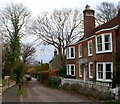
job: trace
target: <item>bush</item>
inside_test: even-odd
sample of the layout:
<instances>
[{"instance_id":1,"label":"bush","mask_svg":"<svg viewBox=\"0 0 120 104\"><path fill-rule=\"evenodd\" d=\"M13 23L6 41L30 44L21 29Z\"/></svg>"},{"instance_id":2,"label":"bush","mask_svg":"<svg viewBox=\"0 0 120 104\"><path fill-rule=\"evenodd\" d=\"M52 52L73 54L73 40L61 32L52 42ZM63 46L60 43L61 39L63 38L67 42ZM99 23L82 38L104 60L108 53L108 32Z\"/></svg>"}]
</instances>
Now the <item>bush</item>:
<instances>
[{"instance_id":1,"label":"bush","mask_svg":"<svg viewBox=\"0 0 120 104\"><path fill-rule=\"evenodd\" d=\"M67 83L62 86L63 89L71 92L75 92L75 93L83 95L87 97L91 97L101 100L112 100L112 96L110 92L103 92L99 91L93 87L90 88L86 86L83 87L82 85L78 84L71 84Z\"/></svg>"},{"instance_id":2,"label":"bush","mask_svg":"<svg viewBox=\"0 0 120 104\"><path fill-rule=\"evenodd\" d=\"M48 82L48 86L56 88L57 86L58 88L61 83L61 79L58 77L49 77Z\"/></svg>"},{"instance_id":3,"label":"bush","mask_svg":"<svg viewBox=\"0 0 120 104\"><path fill-rule=\"evenodd\" d=\"M50 77L49 71L41 71L40 74L40 79L41 83L46 83L48 81L49 75Z\"/></svg>"}]
</instances>

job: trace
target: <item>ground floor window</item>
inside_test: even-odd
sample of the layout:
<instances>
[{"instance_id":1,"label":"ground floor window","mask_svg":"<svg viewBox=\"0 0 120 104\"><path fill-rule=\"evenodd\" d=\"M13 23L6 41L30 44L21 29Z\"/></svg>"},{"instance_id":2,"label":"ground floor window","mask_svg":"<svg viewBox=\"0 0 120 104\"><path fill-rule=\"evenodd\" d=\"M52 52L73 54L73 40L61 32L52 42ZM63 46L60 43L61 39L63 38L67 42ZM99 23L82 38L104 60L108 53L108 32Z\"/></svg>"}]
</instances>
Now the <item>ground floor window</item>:
<instances>
[{"instance_id":1,"label":"ground floor window","mask_svg":"<svg viewBox=\"0 0 120 104\"><path fill-rule=\"evenodd\" d=\"M102 81L112 81L113 65L113 63L111 62L97 62L97 80Z\"/></svg>"},{"instance_id":2,"label":"ground floor window","mask_svg":"<svg viewBox=\"0 0 120 104\"><path fill-rule=\"evenodd\" d=\"M82 68L82 64L79 64L79 76L82 77L82 72L83 74Z\"/></svg>"},{"instance_id":3,"label":"ground floor window","mask_svg":"<svg viewBox=\"0 0 120 104\"><path fill-rule=\"evenodd\" d=\"M93 78L93 63L91 62L89 62L89 78Z\"/></svg>"},{"instance_id":4,"label":"ground floor window","mask_svg":"<svg viewBox=\"0 0 120 104\"><path fill-rule=\"evenodd\" d=\"M75 65L73 64L68 64L67 67L67 75L75 76Z\"/></svg>"}]
</instances>

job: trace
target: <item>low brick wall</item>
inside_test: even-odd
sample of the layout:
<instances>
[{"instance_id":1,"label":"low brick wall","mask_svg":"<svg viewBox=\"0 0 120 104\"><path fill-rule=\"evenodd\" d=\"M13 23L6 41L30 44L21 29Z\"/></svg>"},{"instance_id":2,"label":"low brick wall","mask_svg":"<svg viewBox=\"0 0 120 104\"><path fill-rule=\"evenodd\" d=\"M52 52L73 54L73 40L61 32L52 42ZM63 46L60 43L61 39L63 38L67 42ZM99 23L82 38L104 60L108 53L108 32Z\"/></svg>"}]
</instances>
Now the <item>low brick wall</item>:
<instances>
[{"instance_id":1,"label":"low brick wall","mask_svg":"<svg viewBox=\"0 0 120 104\"><path fill-rule=\"evenodd\" d=\"M15 81L11 80L9 76L6 76L4 80L4 83L2 85L2 92L3 92L7 89L15 85L17 83Z\"/></svg>"}]
</instances>

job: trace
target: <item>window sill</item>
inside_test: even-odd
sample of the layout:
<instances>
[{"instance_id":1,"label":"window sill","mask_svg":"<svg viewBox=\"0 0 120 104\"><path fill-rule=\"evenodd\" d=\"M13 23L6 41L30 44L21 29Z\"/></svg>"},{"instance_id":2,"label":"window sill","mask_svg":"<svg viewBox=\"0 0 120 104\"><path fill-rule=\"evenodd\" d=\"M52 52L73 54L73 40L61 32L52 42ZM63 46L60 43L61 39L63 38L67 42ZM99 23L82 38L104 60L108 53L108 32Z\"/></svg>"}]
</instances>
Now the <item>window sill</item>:
<instances>
[{"instance_id":1,"label":"window sill","mask_svg":"<svg viewBox=\"0 0 120 104\"><path fill-rule=\"evenodd\" d=\"M112 51L99 51L101 52L96 52L96 54L108 53L112 53Z\"/></svg>"}]
</instances>

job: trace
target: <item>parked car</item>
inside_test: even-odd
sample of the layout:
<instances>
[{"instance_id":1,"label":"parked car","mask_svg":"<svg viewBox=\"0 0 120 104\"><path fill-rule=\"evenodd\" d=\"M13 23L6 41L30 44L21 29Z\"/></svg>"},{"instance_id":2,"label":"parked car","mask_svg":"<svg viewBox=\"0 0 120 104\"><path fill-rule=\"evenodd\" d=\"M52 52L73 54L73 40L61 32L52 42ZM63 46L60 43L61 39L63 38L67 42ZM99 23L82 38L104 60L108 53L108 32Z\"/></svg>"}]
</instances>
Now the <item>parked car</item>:
<instances>
[{"instance_id":1,"label":"parked car","mask_svg":"<svg viewBox=\"0 0 120 104\"><path fill-rule=\"evenodd\" d=\"M32 79L33 78L29 75L25 75L25 79L28 81L31 81Z\"/></svg>"}]
</instances>

